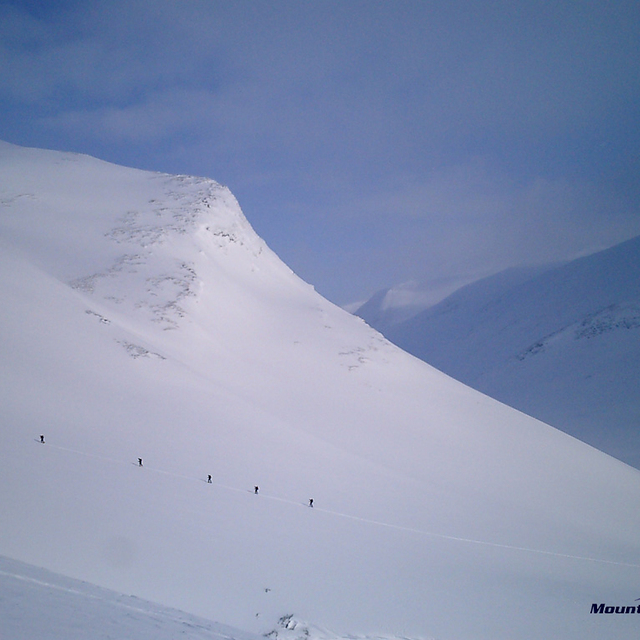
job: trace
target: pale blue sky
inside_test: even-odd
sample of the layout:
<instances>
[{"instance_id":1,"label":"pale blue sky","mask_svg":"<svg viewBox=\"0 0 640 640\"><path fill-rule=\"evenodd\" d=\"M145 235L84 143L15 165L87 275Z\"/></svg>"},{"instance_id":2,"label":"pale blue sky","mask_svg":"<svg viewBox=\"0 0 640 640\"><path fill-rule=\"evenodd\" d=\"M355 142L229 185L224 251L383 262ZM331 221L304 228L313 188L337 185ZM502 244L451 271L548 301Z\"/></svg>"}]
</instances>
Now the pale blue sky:
<instances>
[{"instance_id":1,"label":"pale blue sky","mask_svg":"<svg viewBox=\"0 0 640 640\"><path fill-rule=\"evenodd\" d=\"M478 277L508 266L574 257L640 234L640 6L637 1L506 2L313 0L231 1L205 0L22 1L0 1L0 138L18 144L83 152L114 162L147 169L209 176L231 187L254 228L297 273L340 305L367 297L377 289L410 279L438 282Z\"/></svg>"}]
</instances>

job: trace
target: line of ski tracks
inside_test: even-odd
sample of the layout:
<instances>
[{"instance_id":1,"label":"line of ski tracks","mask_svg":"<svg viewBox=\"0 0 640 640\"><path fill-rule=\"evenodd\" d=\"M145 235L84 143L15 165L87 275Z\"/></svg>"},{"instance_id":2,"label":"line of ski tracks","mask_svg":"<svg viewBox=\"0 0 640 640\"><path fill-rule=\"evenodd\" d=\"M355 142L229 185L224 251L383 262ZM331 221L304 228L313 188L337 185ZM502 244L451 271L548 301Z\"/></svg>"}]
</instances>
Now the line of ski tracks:
<instances>
[{"instance_id":1,"label":"line of ski tracks","mask_svg":"<svg viewBox=\"0 0 640 640\"><path fill-rule=\"evenodd\" d=\"M362 517L314 506L312 510L328 515L360 522L375 526L427 536L456 542L521 552L531 553L574 560L636 568L640 568L640 564L570 554L482 540L469 538L404 526ZM76 454L120 464L136 464L135 462L98 455L47 443L44 446ZM143 468L147 471L188 480L204 482L204 478L176 473L145 465ZM302 503L266 493L259 493L261 498L290 504L299 507L309 508L306 503ZM212 485L226 490L244 493L252 492L245 488L234 487L211 481Z\"/></svg>"}]
</instances>

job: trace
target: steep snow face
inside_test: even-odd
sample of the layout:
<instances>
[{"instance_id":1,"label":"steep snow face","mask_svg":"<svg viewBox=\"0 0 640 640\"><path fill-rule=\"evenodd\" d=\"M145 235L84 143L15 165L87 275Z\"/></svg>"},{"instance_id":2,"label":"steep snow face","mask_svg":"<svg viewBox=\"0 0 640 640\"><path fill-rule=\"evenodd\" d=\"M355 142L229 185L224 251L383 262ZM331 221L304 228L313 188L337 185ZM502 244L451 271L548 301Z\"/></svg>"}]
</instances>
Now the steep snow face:
<instances>
[{"instance_id":1,"label":"steep snow face","mask_svg":"<svg viewBox=\"0 0 640 640\"><path fill-rule=\"evenodd\" d=\"M229 191L212 181L129 170L83 156L0 146L1 239L0 264L0 396L3 445L0 449L1 554L33 565L271 637L418 636L450 639L637 637L635 618L590 615L592 602L623 603L635 599L639 575L640 478L638 472L549 427L469 389L390 344L360 320L330 304L297 277L254 234Z\"/></svg>"},{"instance_id":2,"label":"steep snow face","mask_svg":"<svg viewBox=\"0 0 640 640\"><path fill-rule=\"evenodd\" d=\"M640 467L640 444L637 427L640 420L640 287L640 237L604 251L519 281L505 275L466 287L431 309L386 331L386 335L397 344L457 379L512 406L562 429L636 467Z\"/></svg>"}]
</instances>

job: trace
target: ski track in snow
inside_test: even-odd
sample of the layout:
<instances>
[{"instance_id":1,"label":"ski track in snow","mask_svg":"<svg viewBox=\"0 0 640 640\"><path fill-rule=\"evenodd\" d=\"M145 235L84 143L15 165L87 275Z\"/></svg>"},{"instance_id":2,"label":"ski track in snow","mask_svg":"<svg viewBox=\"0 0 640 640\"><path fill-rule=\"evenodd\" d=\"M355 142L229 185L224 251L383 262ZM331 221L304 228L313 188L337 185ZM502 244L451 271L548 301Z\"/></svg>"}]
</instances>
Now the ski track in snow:
<instances>
[{"instance_id":1,"label":"ski track in snow","mask_svg":"<svg viewBox=\"0 0 640 640\"><path fill-rule=\"evenodd\" d=\"M484 546L512 551L530 553L562 558L579 561L621 566L633 568L640 568L640 564L631 563L592 557L569 554L565 553L469 538L419 529L361 517L320 507L314 506L312 510L325 514L381 527L457 542ZM112 458L48 443L45 446L59 450L123 465L138 464L133 461ZM206 481L202 478L168 471L145 465L144 470L173 477L199 482ZM267 493L258 493L260 498L286 503L299 507L311 508L305 503L291 500ZM212 481L210 484L229 491L244 493L253 493L253 489L235 487Z\"/></svg>"},{"instance_id":2,"label":"ski track in snow","mask_svg":"<svg viewBox=\"0 0 640 640\"><path fill-rule=\"evenodd\" d=\"M104 598L74 589L55 584L51 582L46 582L38 579L0 570L0 575L8 577L28 583L37 585L80 596L84 598L88 598L99 601L104 601ZM111 603L127 609L149 615L149 611L141 608L132 606L118 601L111 601Z\"/></svg>"},{"instance_id":3,"label":"ski track in snow","mask_svg":"<svg viewBox=\"0 0 640 640\"><path fill-rule=\"evenodd\" d=\"M0 575L32 585L48 588L60 592L67 593L113 606L130 611L141 614L147 618L153 620L158 624L170 622L186 627L191 631L195 629L208 633L207 638L211 634L218 640L234 640L234 637L212 627L216 623L207 624L198 624L180 617L180 615L184 616L183 612L178 612L179 616L168 614L169 609L165 608L160 612L156 612L149 608L137 607L123 602L119 599L96 595L87 592L31 577L11 572L0 570ZM186 635L188 631L182 630L181 634Z\"/></svg>"},{"instance_id":4,"label":"ski track in snow","mask_svg":"<svg viewBox=\"0 0 640 640\"><path fill-rule=\"evenodd\" d=\"M4 446L2 553L35 561L25 576L82 591L87 583L59 579L37 564L111 584L117 594L134 592L258 634L282 614L300 615L314 624L284 620L268 640L347 640L408 637L476 640L560 638L573 640L638 639L637 617L589 616L591 602L632 603L637 596L640 560L637 474L516 412L483 398L410 358L326 301L282 263L252 229L231 193L204 179L136 171L81 157L0 144L2 230L1 241L3 348L0 355L5 430L29 460L20 460ZM142 621L143 633L123 634L109 615L128 623L140 614L87 599L76 608L76 595L32 585L15 591L17 608L0 593L0 640L172 639L201 636L185 628L154 632L155 624ZM523 307L546 322L531 336L516 325L514 355L558 328L547 314L566 307L560 326L584 317L582 302L603 289L590 280L586 295ZM618 307L589 319L583 336L635 339L640 308ZM52 415L57 425L48 450L29 447L41 429L49 430ZM86 620L88 631L49 633L58 619L74 628ZM483 341L488 356L502 357L503 340ZM637 298L614 291L609 304L637 303ZM607 260L604 266L626 284L630 274ZM164 357L172 364L149 371L143 360ZM545 355L530 359L533 367L554 353L555 342ZM34 595L52 595L41 611ZM16 630L7 638L2 611ZM316 631L327 627L350 635L338 636ZM585 350L597 340L570 341ZM253 496L253 482L264 483L264 492ZM145 608L145 602L125 598L122 603ZM203 422L186 438L180 430ZM577 403L577 410L590 414L590 404ZM550 399L560 396L554 379ZM207 470L216 474L207 488Z\"/></svg>"}]
</instances>

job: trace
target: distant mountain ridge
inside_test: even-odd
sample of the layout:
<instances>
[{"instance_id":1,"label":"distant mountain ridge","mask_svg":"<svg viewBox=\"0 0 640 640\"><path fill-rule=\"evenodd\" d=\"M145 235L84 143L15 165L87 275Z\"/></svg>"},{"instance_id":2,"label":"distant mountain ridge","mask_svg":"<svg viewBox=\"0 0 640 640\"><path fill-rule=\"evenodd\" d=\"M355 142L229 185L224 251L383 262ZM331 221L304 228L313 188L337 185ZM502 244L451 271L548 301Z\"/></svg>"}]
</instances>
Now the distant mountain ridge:
<instances>
[{"instance_id":1,"label":"distant mountain ridge","mask_svg":"<svg viewBox=\"0 0 640 640\"><path fill-rule=\"evenodd\" d=\"M418 281L413 280L379 290L365 302L360 304L349 305L348 309L363 319L371 326L383 333L389 328L413 317L424 310L435 305L469 282L469 278L441 278L436 280Z\"/></svg>"},{"instance_id":2,"label":"distant mountain ridge","mask_svg":"<svg viewBox=\"0 0 640 640\"><path fill-rule=\"evenodd\" d=\"M601 252L558 266L533 270L510 270L462 288L440 303L403 322L388 327L384 333L394 343L453 377L507 404L557 427L636 467L640 467L640 240L640 236Z\"/></svg>"}]
</instances>

